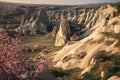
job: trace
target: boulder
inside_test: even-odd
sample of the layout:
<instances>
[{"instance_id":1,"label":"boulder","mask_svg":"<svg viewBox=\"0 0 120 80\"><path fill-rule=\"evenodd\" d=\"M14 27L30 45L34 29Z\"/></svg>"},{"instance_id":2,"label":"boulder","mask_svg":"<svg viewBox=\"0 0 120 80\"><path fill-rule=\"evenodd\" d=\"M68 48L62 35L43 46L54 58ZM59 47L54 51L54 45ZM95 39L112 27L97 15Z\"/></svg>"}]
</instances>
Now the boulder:
<instances>
[{"instance_id":1,"label":"boulder","mask_svg":"<svg viewBox=\"0 0 120 80\"><path fill-rule=\"evenodd\" d=\"M76 31L70 38L71 41L75 41L79 39L78 33Z\"/></svg>"},{"instance_id":2,"label":"boulder","mask_svg":"<svg viewBox=\"0 0 120 80\"><path fill-rule=\"evenodd\" d=\"M114 33L120 33L120 25L115 25L114 28Z\"/></svg>"}]
</instances>

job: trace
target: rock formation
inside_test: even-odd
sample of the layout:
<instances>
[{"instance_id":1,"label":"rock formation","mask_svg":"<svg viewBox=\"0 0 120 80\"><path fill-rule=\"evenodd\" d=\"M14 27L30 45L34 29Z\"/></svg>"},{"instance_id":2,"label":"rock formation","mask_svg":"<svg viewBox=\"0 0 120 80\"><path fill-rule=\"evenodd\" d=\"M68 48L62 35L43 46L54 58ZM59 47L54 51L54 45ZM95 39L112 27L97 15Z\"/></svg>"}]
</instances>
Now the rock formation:
<instances>
[{"instance_id":1,"label":"rock formation","mask_svg":"<svg viewBox=\"0 0 120 80\"><path fill-rule=\"evenodd\" d=\"M67 16L67 20L70 21L72 20L72 15L70 10L69 9Z\"/></svg>"},{"instance_id":2,"label":"rock formation","mask_svg":"<svg viewBox=\"0 0 120 80\"><path fill-rule=\"evenodd\" d=\"M110 31L111 29L113 33L119 33L120 26L119 25L119 18L116 18L117 20L113 19L115 18L109 17L107 16L110 15L111 17L111 13L112 13L116 12L116 8L110 6L106 6L108 7L104 9L99 9L92 14L90 14L89 10L86 14L84 11L84 13L80 15L79 22L79 24L82 24L86 30L86 32L79 36L83 39L76 43L71 45L67 45L61 50L57 52L54 58L53 62L56 62L55 67L61 67L66 70L66 69L70 69L78 67L79 68L83 69L83 71L81 75L85 73L86 72L90 71L91 69L94 65L96 61L94 57L101 51L103 50L107 52L115 53L119 52L119 49L115 47L115 43L118 41L112 38L106 38L101 32L102 28L105 26L109 27ZM63 34L61 29L62 27L62 25L61 25L57 34L56 39L57 39L56 43L58 43L59 42L61 38L60 39L60 34ZM107 44L105 44L109 41L113 43ZM83 57L79 56L80 55L82 54L85 53ZM106 28L104 32L106 32L108 28ZM106 21L106 15L108 19ZM90 11L92 12L95 10ZM64 41L62 44L62 46L64 42L65 43ZM113 24L115 25L110 25ZM116 17L118 17L117 15ZM58 45L60 45L59 43ZM86 27L87 26L89 27ZM63 35L62 36L63 38ZM62 40L63 42L63 39Z\"/></svg>"},{"instance_id":3,"label":"rock formation","mask_svg":"<svg viewBox=\"0 0 120 80\"><path fill-rule=\"evenodd\" d=\"M19 25L24 25L28 23L28 22L31 17L31 12L32 11L29 10L25 11L25 15L21 16L21 24Z\"/></svg>"},{"instance_id":4,"label":"rock formation","mask_svg":"<svg viewBox=\"0 0 120 80\"><path fill-rule=\"evenodd\" d=\"M75 32L70 38L71 41L75 41L79 39L78 32Z\"/></svg>"},{"instance_id":5,"label":"rock formation","mask_svg":"<svg viewBox=\"0 0 120 80\"><path fill-rule=\"evenodd\" d=\"M38 15L35 20L35 22L34 20L31 27L32 29L30 30L34 29L33 32L31 30L31 34L33 34L35 30L36 33L46 33L47 32L47 28L48 20L47 15L45 11L46 10L41 10L38 14Z\"/></svg>"},{"instance_id":6,"label":"rock formation","mask_svg":"<svg viewBox=\"0 0 120 80\"><path fill-rule=\"evenodd\" d=\"M109 80L120 80L120 77L116 76L113 76L108 79Z\"/></svg>"},{"instance_id":7,"label":"rock formation","mask_svg":"<svg viewBox=\"0 0 120 80\"><path fill-rule=\"evenodd\" d=\"M56 17L55 21L60 21L60 12L58 13L56 13L55 17Z\"/></svg>"},{"instance_id":8,"label":"rock formation","mask_svg":"<svg viewBox=\"0 0 120 80\"><path fill-rule=\"evenodd\" d=\"M74 14L72 18L72 22L75 22L76 23L78 18L77 11L75 9Z\"/></svg>"},{"instance_id":9,"label":"rock formation","mask_svg":"<svg viewBox=\"0 0 120 80\"><path fill-rule=\"evenodd\" d=\"M52 36L56 36L57 33L59 28L56 26L55 26L52 31L52 33L51 31Z\"/></svg>"},{"instance_id":10,"label":"rock formation","mask_svg":"<svg viewBox=\"0 0 120 80\"><path fill-rule=\"evenodd\" d=\"M53 21L54 21L56 16L55 17L55 12L52 12L51 17L50 15L50 20Z\"/></svg>"},{"instance_id":11,"label":"rock formation","mask_svg":"<svg viewBox=\"0 0 120 80\"><path fill-rule=\"evenodd\" d=\"M0 33L4 31L3 28L0 28Z\"/></svg>"},{"instance_id":12,"label":"rock formation","mask_svg":"<svg viewBox=\"0 0 120 80\"><path fill-rule=\"evenodd\" d=\"M25 16L28 16L26 12L26 15L22 16L21 23L21 24L18 28L18 30L17 30L20 35L34 35L42 33L46 33L47 31L48 20L47 16L46 11L42 9L39 13L38 11L38 16L34 19L32 15L31 18Z\"/></svg>"},{"instance_id":13,"label":"rock formation","mask_svg":"<svg viewBox=\"0 0 120 80\"><path fill-rule=\"evenodd\" d=\"M56 35L55 46L61 46L65 45L66 41L69 40L70 34L71 30L70 32L70 27L68 22L66 18L63 16L63 13L61 16L61 21L59 29Z\"/></svg>"},{"instance_id":14,"label":"rock formation","mask_svg":"<svg viewBox=\"0 0 120 80\"><path fill-rule=\"evenodd\" d=\"M79 17L77 21L78 21L78 24L81 24L83 28L86 27L84 28L89 29L97 23L101 21L101 20L105 18L107 19L105 20L110 19L114 17L114 15L112 15L118 11L113 7L110 6L110 5L106 5L108 6L105 6L105 8L101 8L98 10L97 11L94 9L91 10L86 12L85 10ZM105 13L105 11L106 11L106 12ZM110 12L111 12L111 13L110 14Z\"/></svg>"}]
</instances>

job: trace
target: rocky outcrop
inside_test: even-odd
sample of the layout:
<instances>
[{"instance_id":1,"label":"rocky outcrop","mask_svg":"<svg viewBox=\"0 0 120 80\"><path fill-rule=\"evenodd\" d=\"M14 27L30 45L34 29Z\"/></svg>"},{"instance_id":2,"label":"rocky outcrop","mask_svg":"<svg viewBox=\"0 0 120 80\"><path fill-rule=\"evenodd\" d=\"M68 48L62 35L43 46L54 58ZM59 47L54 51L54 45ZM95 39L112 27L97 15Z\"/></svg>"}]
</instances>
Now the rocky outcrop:
<instances>
[{"instance_id":1,"label":"rocky outcrop","mask_svg":"<svg viewBox=\"0 0 120 80\"><path fill-rule=\"evenodd\" d=\"M87 30L94 26L94 25L98 23L103 19L109 20L113 18L114 16L114 14L112 14L117 12L117 9L113 7L112 7L109 5L105 6L103 7L105 8L101 8L97 10L93 9L91 9L91 10L86 12L85 10L79 17L77 21L78 21L78 24L81 24L83 28L87 29Z\"/></svg>"},{"instance_id":2,"label":"rocky outcrop","mask_svg":"<svg viewBox=\"0 0 120 80\"><path fill-rule=\"evenodd\" d=\"M79 17L77 21L79 22L77 23L83 26L81 27L85 27L83 25L86 19L87 15L85 12L85 10Z\"/></svg>"},{"instance_id":3,"label":"rocky outcrop","mask_svg":"<svg viewBox=\"0 0 120 80\"><path fill-rule=\"evenodd\" d=\"M19 25L23 25L27 24L31 17L31 11L29 10L28 9L25 13L25 15L21 16L21 24Z\"/></svg>"},{"instance_id":4,"label":"rocky outcrop","mask_svg":"<svg viewBox=\"0 0 120 80\"><path fill-rule=\"evenodd\" d=\"M74 14L72 20L73 22L77 22L78 17L77 12L75 9Z\"/></svg>"},{"instance_id":5,"label":"rocky outcrop","mask_svg":"<svg viewBox=\"0 0 120 80\"><path fill-rule=\"evenodd\" d=\"M46 11L47 10L41 9L39 13L37 19L38 17L38 22L42 22L46 27L47 25L49 22L48 23L48 19Z\"/></svg>"},{"instance_id":6,"label":"rocky outcrop","mask_svg":"<svg viewBox=\"0 0 120 80\"><path fill-rule=\"evenodd\" d=\"M30 34L33 34L35 30L36 33L46 33L47 32L47 28L48 20L47 15L45 11L46 10L41 10L38 14L37 18L36 16L35 22L34 20L31 25L31 30L34 30L30 32L32 33Z\"/></svg>"},{"instance_id":7,"label":"rocky outcrop","mask_svg":"<svg viewBox=\"0 0 120 80\"><path fill-rule=\"evenodd\" d=\"M75 32L70 38L71 41L75 41L79 39L78 32Z\"/></svg>"},{"instance_id":8,"label":"rocky outcrop","mask_svg":"<svg viewBox=\"0 0 120 80\"><path fill-rule=\"evenodd\" d=\"M66 41L69 40L70 34L71 30L70 32L70 27L68 22L66 18L63 16L63 13L61 16L61 21L59 29L56 35L55 46L61 46L65 45Z\"/></svg>"},{"instance_id":9,"label":"rocky outcrop","mask_svg":"<svg viewBox=\"0 0 120 80\"><path fill-rule=\"evenodd\" d=\"M0 28L0 33L4 31L4 29L2 28Z\"/></svg>"},{"instance_id":10,"label":"rocky outcrop","mask_svg":"<svg viewBox=\"0 0 120 80\"><path fill-rule=\"evenodd\" d=\"M109 47L112 45L115 43L109 43L111 44L107 45L106 44L109 40L115 42L115 40L113 39L106 39L106 37L105 37L100 33L99 32L99 28L100 30L99 25L101 25L99 24L104 25L104 21L100 23L94 26L95 27L91 28L96 30L90 34L89 36L74 44L65 46L63 49L57 52L56 51L56 55L54 59L54 62L58 62L55 65L55 67L61 67L66 70L66 69L70 69L78 67L86 71L86 69L92 70L91 69L95 62L94 56L97 55L98 52L102 50L106 50L104 51L108 50L108 47L109 49L109 51L113 52L114 51L116 52L120 50L117 49L116 51L116 48L111 49ZM81 58L82 57L78 57L78 55L82 54L84 52L87 54ZM65 63L64 59L68 57L70 54L71 56ZM87 34L87 33L88 32L84 33ZM96 29L95 28L96 26Z\"/></svg>"},{"instance_id":11,"label":"rocky outcrop","mask_svg":"<svg viewBox=\"0 0 120 80\"><path fill-rule=\"evenodd\" d=\"M56 35L58 31L59 27L55 26L52 31L52 33L51 31L52 36L56 36Z\"/></svg>"},{"instance_id":12,"label":"rocky outcrop","mask_svg":"<svg viewBox=\"0 0 120 80\"><path fill-rule=\"evenodd\" d=\"M18 28L18 30L17 30L20 35L34 35L42 33L46 33L47 31L48 20L47 16L46 11L42 9L39 13L38 11L38 15L34 20L34 18L32 15L31 17L28 21L28 19L25 14L23 17L22 15L21 24Z\"/></svg>"},{"instance_id":13,"label":"rocky outcrop","mask_svg":"<svg viewBox=\"0 0 120 80\"><path fill-rule=\"evenodd\" d=\"M114 33L120 33L120 25L115 25L114 28Z\"/></svg>"},{"instance_id":14,"label":"rocky outcrop","mask_svg":"<svg viewBox=\"0 0 120 80\"><path fill-rule=\"evenodd\" d=\"M120 80L120 77L116 76L113 76L108 79L109 80Z\"/></svg>"},{"instance_id":15,"label":"rocky outcrop","mask_svg":"<svg viewBox=\"0 0 120 80\"><path fill-rule=\"evenodd\" d=\"M55 21L60 21L60 13L56 13L56 16L54 17L56 17Z\"/></svg>"},{"instance_id":16,"label":"rocky outcrop","mask_svg":"<svg viewBox=\"0 0 120 80\"><path fill-rule=\"evenodd\" d=\"M67 20L70 21L72 20L72 15L70 10L69 9L67 16Z\"/></svg>"},{"instance_id":17,"label":"rocky outcrop","mask_svg":"<svg viewBox=\"0 0 120 80\"><path fill-rule=\"evenodd\" d=\"M115 7L107 6L107 8L103 9L98 9L97 11L93 10L90 11L91 12L96 11L92 14L88 13L89 11L86 13L87 12L85 12L79 16L82 18L79 18L79 24L82 24L86 30L87 31L80 35L80 39L81 38L83 39L76 43L71 45L67 45L61 50L57 52L56 53L53 62L57 63L53 66L57 67L61 67L66 70L66 69L79 68L83 69L82 75L83 74L88 71L90 71L93 66L94 66L95 62L96 62L95 57L99 52L103 50L107 52L108 51L112 53L120 52L118 51L120 50L115 47L116 40L112 38L107 38L99 31L105 26L109 27L109 31L110 30L113 30L115 33L118 33L119 28L118 24L120 23L118 22L117 21L117 25L113 25L116 26L116 29L115 28L110 28L110 26L112 20L114 24L113 18L108 16L111 16L111 13L117 12L116 11ZM84 56L80 57L78 56L81 55L84 53L87 53ZM105 44L110 41L112 41L113 42L109 44ZM114 31L115 30L113 29L118 30L117 31ZM62 31L58 33L60 34ZM118 21L120 20L118 19L117 19ZM88 26L88 27L85 26L89 25ZM111 48L112 45L112 50ZM118 17L117 15L116 17ZM106 28L105 30L107 30Z\"/></svg>"},{"instance_id":18,"label":"rocky outcrop","mask_svg":"<svg viewBox=\"0 0 120 80\"><path fill-rule=\"evenodd\" d=\"M120 20L119 16L113 18L108 21L106 21L106 23L102 28L101 26L100 32L113 33L120 33L120 22L119 24Z\"/></svg>"}]
</instances>

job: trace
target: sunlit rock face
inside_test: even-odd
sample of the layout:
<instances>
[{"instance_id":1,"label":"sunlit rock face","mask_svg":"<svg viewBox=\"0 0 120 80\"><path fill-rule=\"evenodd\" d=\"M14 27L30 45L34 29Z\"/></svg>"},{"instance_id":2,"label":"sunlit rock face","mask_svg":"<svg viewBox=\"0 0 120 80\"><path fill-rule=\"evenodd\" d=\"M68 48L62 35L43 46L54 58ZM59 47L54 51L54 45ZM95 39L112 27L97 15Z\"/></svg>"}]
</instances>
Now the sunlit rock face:
<instances>
[{"instance_id":1,"label":"sunlit rock face","mask_svg":"<svg viewBox=\"0 0 120 80\"><path fill-rule=\"evenodd\" d=\"M56 12L55 18L56 16L55 21L59 21L60 19L60 12L58 12L57 14Z\"/></svg>"},{"instance_id":2,"label":"sunlit rock face","mask_svg":"<svg viewBox=\"0 0 120 80\"><path fill-rule=\"evenodd\" d=\"M54 11L53 11L51 15L49 20L54 21L56 17L56 15Z\"/></svg>"},{"instance_id":3,"label":"sunlit rock face","mask_svg":"<svg viewBox=\"0 0 120 80\"><path fill-rule=\"evenodd\" d=\"M38 14L38 23L41 22L42 22L46 27L47 25L49 22L48 23L48 19L47 15L46 10L42 9L41 10Z\"/></svg>"},{"instance_id":4,"label":"sunlit rock face","mask_svg":"<svg viewBox=\"0 0 120 80\"><path fill-rule=\"evenodd\" d=\"M69 9L67 16L67 20L70 21L72 20L72 15L70 10Z\"/></svg>"},{"instance_id":5,"label":"sunlit rock face","mask_svg":"<svg viewBox=\"0 0 120 80\"><path fill-rule=\"evenodd\" d=\"M33 16L30 16L30 13L28 16L28 12L24 15L23 15L21 20L21 24L18 28L18 30L17 30L20 35L34 35L44 33L48 32L47 31L47 25L49 24L47 15L45 10L41 9L43 10L39 11L37 17L36 16L35 20Z\"/></svg>"},{"instance_id":6,"label":"sunlit rock face","mask_svg":"<svg viewBox=\"0 0 120 80\"><path fill-rule=\"evenodd\" d=\"M78 17L79 18L77 14L77 11L75 9L72 19L73 22L77 22Z\"/></svg>"},{"instance_id":7,"label":"sunlit rock face","mask_svg":"<svg viewBox=\"0 0 120 80\"><path fill-rule=\"evenodd\" d=\"M2 28L0 28L0 33L4 31L4 29Z\"/></svg>"},{"instance_id":8,"label":"sunlit rock face","mask_svg":"<svg viewBox=\"0 0 120 80\"><path fill-rule=\"evenodd\" d=\"M70 34L71 30L70 32L70 27L67 20L63 15L62 13L61 17L61 21L59 29L56 35L55 46L61 46L65 45L66 41L69 40Z\"/></svg>"},{"instance_id":9,"label":"sunlit rock face","mask_svg":"<svg viewBox=\"0 0 120 80\"><path fill-rule=\"evenodd\" d=\"M83 69L83 73L86 72L90 71L93 66L94 66L95 62L96 62L95 57L98 53L102 51L109 52L113 53L120 52L118 48L115 47L117 40L112 38L106 38L106 36L102 34L105 32L120 33L120 19L118 15L114 15L114 13L118 13L117 12L116 8L113 7L109 5L101 7L97 10L95 10L93 9L87 12L84 12L79 16L78 23L82 25L83 26L81 27L86 29L86 32L79 36L83 39L81 40L76 43L71 45L67 45L63 47L63 49L57 52L56 53L53 62L57 63L53 66L58 67L60 67L66 70L66 69L79 68ZM62 24L61 24L58 32L56 37L56 41L57 45L61 45L65 44L65 41L63 41L67 38L63 35L62 28ZM107 42L111 42L110 44L106 44ZM62 39L60 44L60 39ZM71 39L73 40L72 37ZM61 23L63 23L62 21Z\"/></svg>"},{"instance_id":10,"label":"sunlit rock face","mask_svg":"<svg viewBox=\"0 0 120 80\"><path fill-rule=\"evenodd\" d=\"M65 11L64 10L61 14L61 23L60 27L64 25L62 25L63 23L62 19L66 18L65 17L65 16L67 17L67 21L69 21L73 23L75 23L80 26L77 27L80 28L79 32L80 34L80 30L83 31L83 30L88 31L88 33L84 35L85 34L81 35L78 34L78 36L72 35L74 36L70 36L70 40L78 40L79 38L83 38L91 33L90 29L94 27L92 26L94 26L100 23L100 22L104 22L100 24L105 24L102 26L103 25L98 25L101 27L100 32L109 32L107 31L112 32L119 33L119 27L116 27L120 25L119 24L115 26L116 25L112 25L108 24L111 23L113 17L116 16L113 14L117 12L117 10L115 8L109 5L105 5L107 6L103 6L103 9L102 7L97 10L98 9L94 9L94 8L87 11L85 8L79 16L78 17L78 12L76 11L73 12L73 18L71 15L71 11L69 10L67 14L67 15L65 15ZM62 40L62 43L60 44L64 44L66 43L66 39L65 41L66 38L65 37L63 42ZM58 31L60 35L61 33L62 35L62 32L60 33L60 29L59 27L59 31ZM76 25L74 26L75 30L77 30ZM56 39L56 40L55 45L57 46L56 44L58 40ZM56 37L56 38L58 37L57 34L58 35L57 33ZM63 40L63 38L61 39Z\"/></svg>"},{"instance_id":11,"label":"sunlit rock face","mask_svg":"<svg viewBox=\"0 0 120 80\"><path fill-rule=\"evenodd\" d=\"M114 15L117 11L115 8L110 6L111 5L105 5L107 6L103 6L97 10L95 9L90 9L92 10L85 12L87 11L83 11L83 12L79 17L77 21L78 21L78 24L81 24L83 28L86 28L88 30L98 23L103 19L106 19L106 21L111 19L116 15Z\"/></svg>"},{"instance_id":12,"label":"sunlit rock face","mask_svg":"<svg viewBox=\"0 0 120 80\"><path fill-rule=\"evenodd\" d=\"M47 15L45 10L40 10L42 11L38 12L38 16L36 17L35 22L34 20L31 27L31 31L32 29L34 30L30 32L32 33L30 34L33 34L35 30L36 33L46 33L47 32L47 28L48 20Z\"/></svg>"},{"instance_id":13,"label":"sunlit rock face","mask_svg":"<svg viewBox=\"0 0 120 80\"><path fill-rule=\"evenodd\" d=\"M19 25L23 25L27 24L31 17L31 11L29 10L28 9L25 13L25 15L21 16L21 24Z\"/></svg>"},{"instance_id":14,"label":"sunlit rock face","mask_svg":"<svg viewBox=\"0 0 120 80\"><path fill-rule=\"evenodd\" d=\"M115 17L110 19L111 20L106 21L105 25L101 27L100 32L113 33L120 33L120 20L119 16Z\"/></svg>"},{"instance_id":15,"label":"sunlit rock face","mask_svg":"<svg viewBox=\"0 0 120 80\"><path fill-rule=\"evenodd\" d=\"M113 76L108 79L109 80L120 80L120 77L116 76Z\"/></svg>"},{"instance_id":16,"label":"sunlit rock face","mask_svg":"<svg viewBox=\"0 0 120 80\"><path fill-rule=\"evenodd\" d=\"M56 35L58 31L59 27L55 26L54 27L51 33L53 35L51 36L56 36Z\"/></svg>"},{"instance_id":17,"label":"sunlit rock face","mask_svg":"<svg viewBox=\"0 0 120 80\"><path fill-rule=\"evenodd\" d=\"M115 25L114 28L114 33L120 33L120 25Z\"/></svg>"}]
</instances>

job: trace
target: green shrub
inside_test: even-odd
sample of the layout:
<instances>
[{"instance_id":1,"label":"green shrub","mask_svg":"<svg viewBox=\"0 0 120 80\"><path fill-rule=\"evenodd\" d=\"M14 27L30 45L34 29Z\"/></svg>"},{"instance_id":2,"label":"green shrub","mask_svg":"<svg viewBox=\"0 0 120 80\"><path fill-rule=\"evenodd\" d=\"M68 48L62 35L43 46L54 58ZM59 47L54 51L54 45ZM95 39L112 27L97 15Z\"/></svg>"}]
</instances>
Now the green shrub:
<instances>
[{"instance_id":1,"label":"green shrub","mask_svg":"<svg viewBox=\"0 0 120 80\"><path fill-rule=\"evenodd\" d=\"M100 73L95 66L92 70L87 73L84 74L82 80L100 80L101 79L100 74Z\"/></svg>"},{"instance_id":2,"label":"green shrub","mask_svg":"<svg viewBox=\"0 0 120 80\"><path fill-rule=\"evenodd\" d=\"M102 34L106 35L104 36L111 37L118 40L118 41L115 46L118 48L120 48L120 33L116 34L117 33L106 32Z\"/></svg>"},{"instance_id":3,"label":"green shrub","mask_svg":"<svg viewBox=\"0 0 120 80\"><path fill-rule=\"evenodd\" d=\"M107 71L106 72L106 73L103 79L101 80L106 80L112 76L114 76L112 75L120 76L120 53L112 54L113 55L108 54L110 55L106 54L106 52L102 51L100 51L99 54L95 59L97 59L97 63L95 65L92 70L87 73L84 74L82 80L100 80L101 79L100 75L99 64L102 62L111 61L114 65L115 66Z\"/></svg>"},{"instance_id":4,"label":"green shrub","mask_svg":"<svg viewBox=\"0 0 120 80\"><path fill-rule=\"evenodd\" d=\"M77 68L75 69L68 70L64 70L60 68L53 68L50 70L51 74L55 77L55 80L81 80L79 74L79 73L81 70Z\"/></svg>"}]
</instances>

